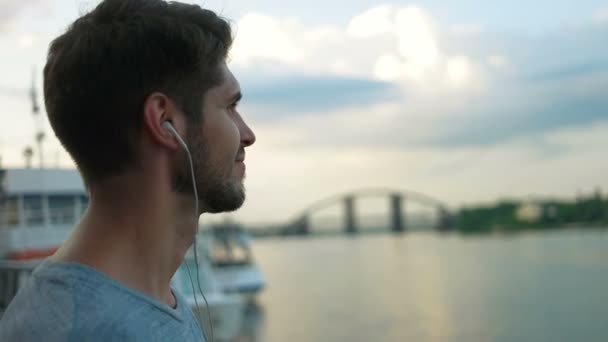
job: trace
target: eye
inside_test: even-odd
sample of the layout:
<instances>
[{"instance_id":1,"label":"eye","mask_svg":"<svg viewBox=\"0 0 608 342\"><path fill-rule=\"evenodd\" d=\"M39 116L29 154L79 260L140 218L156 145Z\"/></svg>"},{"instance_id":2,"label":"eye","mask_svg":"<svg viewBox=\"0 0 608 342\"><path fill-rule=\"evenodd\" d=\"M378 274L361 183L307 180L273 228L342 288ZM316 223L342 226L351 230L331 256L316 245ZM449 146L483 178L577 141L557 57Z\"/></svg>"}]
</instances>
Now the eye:
<instances>
[{"instance_id":1,"label":"eye","mask_svg":"<svg viewBox=\"0 0 608 342\"><path fill-rule=\"evenodd\" d=\"M235 110L237 107L239 103L237 102L239 101L235 102L229 105L228 109L231 110Z\"/></svg>"}]
</instances>

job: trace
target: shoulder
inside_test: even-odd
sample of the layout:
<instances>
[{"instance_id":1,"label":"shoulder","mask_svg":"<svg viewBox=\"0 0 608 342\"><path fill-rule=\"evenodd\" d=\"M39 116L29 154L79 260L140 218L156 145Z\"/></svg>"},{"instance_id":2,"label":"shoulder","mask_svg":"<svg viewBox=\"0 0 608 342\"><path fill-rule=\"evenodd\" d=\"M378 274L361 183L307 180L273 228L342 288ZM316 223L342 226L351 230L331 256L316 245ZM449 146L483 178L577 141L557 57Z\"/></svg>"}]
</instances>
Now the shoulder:
<instances>
[{"instance_id":1,"label":"shoulder","mask_svg":"<svg viewBox=\"0 0 608 342\"><path fill-rule=\"evenodd\" d=\"M71 293L72 282L68 279L49 279L45 277L39 277L36 270L12 300L0 321L0 340L7 341L67 340L70 320L70 313L73 308Z\"/></svg>"},{"instance_id":2,"label":"shoulder","mask_svg":"<svg viewBox=\"0 0 608 342\"><path fill-rule=\"evenodd\" d=\"M44 261L34 272L10 303L0 322L0 341L75 341L84 338L88 340L134 340L124 318L131 310L121 310L128 303L124 298L120 298L121 292L106 284L82 267L71 264L60 264Z\"/></svg>"},{"instance_id":3,"label":"shoulder","mask_svg":"<svg viewBox=\"0 0 608 342\"><path fill-rule=\"evenodd\" d=\"M91 269L77 265L47 265L36 270L30 279L13 300L0 322L0 341L129 341L202 340L198 338L190 339L197 334L192 325L192 315L181 296L176 296L184 311L178 313L138 293L123 286Z\"/></svg>"}]
</instances>

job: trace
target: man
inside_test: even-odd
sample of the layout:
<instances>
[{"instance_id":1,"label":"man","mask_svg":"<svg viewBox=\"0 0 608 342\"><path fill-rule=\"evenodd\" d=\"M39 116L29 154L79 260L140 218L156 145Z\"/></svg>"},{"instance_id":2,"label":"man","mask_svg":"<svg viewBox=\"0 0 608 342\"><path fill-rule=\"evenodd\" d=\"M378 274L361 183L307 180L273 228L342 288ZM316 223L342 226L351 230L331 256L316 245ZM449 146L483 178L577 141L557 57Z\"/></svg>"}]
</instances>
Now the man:
<instances>
[{"instance_id":1,"label":"man","mask_svg":"<svg viewBox=\"0 0 608 342\"><path fill-rule=\"evenodd\" d=\"M0 341L202 341L203 334L188 305L170 286L170 280L194 240L195 220L201 213L237 210L244 201L245 148L256 142L254 134L241 117L236 106L241 96L239 84L226 66L226 58L232 42L230 25L214 13L197 6L159 0L104 0L91 12L76 20L67 31L51 43L44 72L45 105L54 131L77 165L89 192L91 204L71 235L58 251L35 270L31 279L13 300L0 322ZM187 144L192 156L199 202L196 215L188 156L173 133L165 127L168 121Z\"/></svg>"}]
</instances>

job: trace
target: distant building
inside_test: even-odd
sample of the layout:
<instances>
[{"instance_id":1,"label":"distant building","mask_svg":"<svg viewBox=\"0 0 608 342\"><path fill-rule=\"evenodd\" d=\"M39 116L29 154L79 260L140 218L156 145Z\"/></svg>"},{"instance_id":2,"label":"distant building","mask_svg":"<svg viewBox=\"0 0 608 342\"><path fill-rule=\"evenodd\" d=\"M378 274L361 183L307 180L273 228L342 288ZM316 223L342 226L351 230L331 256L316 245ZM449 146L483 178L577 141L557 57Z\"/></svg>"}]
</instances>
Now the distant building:
<instances>
[{"instance_id":1,"label":"distant building","mask_svg":"<svg viewBox=\"0 0 608 342\"><path fill-rule=\"evenodd\" d=\"M516 217L519 221L531 223L539 221L541 219L543 212L542 206L536 203L529 201L524 202L516 209L515 214Z\"/></svg>"}]
</instances>

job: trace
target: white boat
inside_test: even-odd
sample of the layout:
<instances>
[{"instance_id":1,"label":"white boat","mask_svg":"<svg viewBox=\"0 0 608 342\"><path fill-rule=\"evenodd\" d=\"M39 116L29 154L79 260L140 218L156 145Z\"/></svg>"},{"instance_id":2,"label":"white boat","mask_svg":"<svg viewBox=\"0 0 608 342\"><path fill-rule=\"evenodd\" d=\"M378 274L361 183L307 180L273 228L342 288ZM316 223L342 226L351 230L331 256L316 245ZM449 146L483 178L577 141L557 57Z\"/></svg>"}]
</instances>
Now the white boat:
<instances>
[{"instance_id":1,"label":"white boat","mask_svg":"<svg viewBox=\"0 0 608 342\"><path fill-rule=\"evenodd\" d=\"M214 340L227 341L234 339L240 332L243 322L246 302L242 295L235 293L227 293L223 292L217 281L214 269L210 266L206 251L209 241L199 238L198 263L195 262L192 249L189 250L184 261L180 266L172 279L172 285L184 296L210 340L210 331L209 322L213 324L213 334ZM196 279L197 275L196 268L198 264L199 270L200 289Z\"/></svg>"},{"instance_id":2,"label":"white boat","mask_svg":"<svg viewBox=\"0 0 608 342\"><path fill-rule=\"evenodd\" d=\"M221 341L233 340L242 331L246 309L253 296L263 288L264 282L262 275L253 261L250 240L246 232L236 226L224 225L220 228L216 227L212 228L210 233L206 232L197 234L197 243L198 265L200 272L200 291L196 279L196 265L192 248L187 252L184 263L180 266L173 278L173 285L185 296L196 316L200 313L202 317L199 317L201 326L210 331L208 324L208 313L213 323L214 339ZM200 292L201 289L209 305L209 313ZM190 276L186 267L190 267Z\"/></svg>"},{"instance_id":3,"label":"white boat","mask_svg":"<svg viewBox=\"0 0 608 342\"><path fill-rule=\"evenodd\" d=\"M43 258L51 256L65 239L88 205L88 200L79 174L74 170L46 169L9 169L0 171L0 316L18 291L25 283L33 270Z\"/></svg>"},{"instance_id":4,"label":"white boat","mask_svg":"<svg viewBox=\"0 0 608 342\"><path fill-rule=\"evenodd\" d=\"M9 169L0 171L0 314L8 305L18 289L24 284L34 267L43 259L53 254L66 238L88 205L88 199L80 176L76 170L38 169ZM202 289L209 304L215 335L219 340L227 340L237 335L243 319L244 300L240 290L244 289L241 275L247 275L246 270L231 278L226 275L224 264L218 263L217 268L211 261L209 252L216 240L202 237L199 251L199 270ZM189 264L196 289L196 271L190 250L185 260L172 279L174 284L185 296L197 315L196 305L185 265ZM203 297L197 297L199 306L204 304ZM206 326L206 318L203 318L202 326ZM201 313L205 313L204 307L200 307ZM220 280L216 279L219 273Z\"/></svg>"},{"instance_id":5,"label":"white boat","mask_svg":"<svg viewBox=\"0 0 608 342\"><path fill-rule=\"evenodd\" d=\"M239 293L252 300L265 286L265 281L254 260L251 248L251 239L249 234L237 225L225 224L224 225L212 227L210 238L212 242L207 253L213 268L214 273L218 283L224 292L229 293Z\"/></svg>"}]
</instances>

